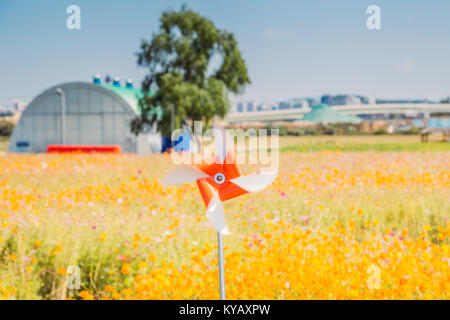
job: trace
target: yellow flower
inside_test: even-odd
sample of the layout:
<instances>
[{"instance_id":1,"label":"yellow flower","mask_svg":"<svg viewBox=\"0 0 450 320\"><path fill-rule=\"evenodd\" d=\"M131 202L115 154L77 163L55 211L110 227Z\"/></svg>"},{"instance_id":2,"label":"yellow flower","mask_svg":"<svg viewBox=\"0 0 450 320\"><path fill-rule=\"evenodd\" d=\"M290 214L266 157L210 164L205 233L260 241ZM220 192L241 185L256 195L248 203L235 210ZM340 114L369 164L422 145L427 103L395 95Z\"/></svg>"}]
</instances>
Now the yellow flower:
<instances>
[{"instance_id":1,"label":"yellow flower","mask_svg":"<svg viewBox=\"0 0 450 320\"><path fill-rule=\"evenodd\" d=\"M10 260L15 261L16 261L17 258L15 254L11 254L10 256Z\"/></svg>"},{"instance_id":2,"label":"yellow flower","mask_svg":"<svg viewBox=\"0 0 450 320\"><path fill-rule=\"evenodd\" d=\"M445 211L450 183L447 152L420 153L342 152L284 152L280 153L280 175L264 193L254 196L246 195L227 205L235 221L231 227L243 237L234 237L225 249L228 280L231 285L226 294L231 299L435 299L450 300L450 269L447 262L450 255L450 223ZM98 296L84 289L75 291L74 299L217 299L217 248L213 229L199 208L202 204L195 183L173 188L162 186L160 179L170 164L170 156L137 157L132 155L11 155L0 157L0 237L0 247L4 247L6 241L18 244L3 249L8 263L13 266L5 277L0 277L0 299L15 298L16 290L10 286L21 283L17 292L27 293L26 282L20 281L22 269L28 279L50 269L54 273L45 273L51 282L61 283L68 274L59 256L74 251L75 256L102 271L98 274L88 268L81 268L86 288L97 288ZM26 228L18 224L18 215L30 222ZM145 175L136 175L137 168L150 166ZM292 195L280 202L275 202L281 192ZM37 287L44 280L35 276ZM75 216L78 209L83 215L80 220ZM109 232L98 227L110 225ZM14 263L10 258L12 252L17 256ZM45 161L46 174L40 171ZM267 281L267 274L277 275ZM424 209L423 204L434 204ZM406 194L411 201L404 202ZM14 176L11 182L6 176Z\"/></svg>"},{"instance_id":3,"label":"yellow flower","mask_svg":"<svg viewBox=\"0 0 450 320\"><path fill-rule=\"evenodd\" d=\"M85 300L93 300L94 298L92 294L87 291L84 290L79 293L80 297L84 299Z\"/></svg>"},{"instance_id":4,"label":"yellow flower","mask_svg":"<svg viewBox=\"0 0 450 320\"><path fill-rule=\"evenodd\" d=\"M112 293L112 298L115 299L119 299L121 296L119 293L115 292Z\"/></svg>"},{"instance_id":5,"label":"yellow flower","mask_svg":"<svg viewBox=\"0 0 450 320\"><path fill-rule=\"evenodd\" d=\"M156 260L156 255L152 253L151 252L148 256L149 261L151 262L155 262Z\"/></svg>"},{"instance_id":6,"label":"yellow flower","mask_svg":"<svg viewBox=\"0 0 450 320\"><path fill-rule=\"evenodd\" d=\"M126 263L122 266L121 270L122 274L126 275L127 274L131 271L131 264L127 263Z\"/></svg>"},{"instance_id":7,"label":"yellow flower","mask_svg":"<svg viewBox=\"0 0 450 320\"><path fill-rule=\"evenodd\" d=\"M112 292L114 291L114 288L112 286L108 285L105 286L105 291Z\"/></svg>"}]
</instances>

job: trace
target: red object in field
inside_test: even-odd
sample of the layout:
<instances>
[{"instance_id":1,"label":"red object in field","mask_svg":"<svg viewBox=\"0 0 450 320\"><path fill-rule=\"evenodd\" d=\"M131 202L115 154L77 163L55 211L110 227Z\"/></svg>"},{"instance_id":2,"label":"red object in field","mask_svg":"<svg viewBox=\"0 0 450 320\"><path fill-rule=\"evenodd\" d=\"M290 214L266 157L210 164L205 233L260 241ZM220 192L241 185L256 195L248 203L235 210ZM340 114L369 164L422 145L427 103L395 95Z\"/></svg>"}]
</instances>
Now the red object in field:
<instances>
[{"instance_id":1,"label":"red object in field","mask_svg":"<svg viewBox=\"0 0 450 320\"><path fill-rule=\"evenodd\" d=\"M121 154L122 152L120 145L48 145L46 152L49 153L110 153Z\"/></svg>"}]
</instances>

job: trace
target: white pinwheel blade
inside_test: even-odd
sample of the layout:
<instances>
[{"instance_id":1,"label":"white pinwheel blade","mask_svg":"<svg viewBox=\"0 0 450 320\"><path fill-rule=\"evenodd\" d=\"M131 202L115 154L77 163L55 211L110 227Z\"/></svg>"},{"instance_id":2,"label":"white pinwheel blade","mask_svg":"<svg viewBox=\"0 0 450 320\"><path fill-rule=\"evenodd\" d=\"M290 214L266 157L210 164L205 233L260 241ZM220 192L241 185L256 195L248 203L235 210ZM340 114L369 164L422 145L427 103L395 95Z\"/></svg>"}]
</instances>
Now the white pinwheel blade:
<instances>
[{"instance_id":1,"label":"white pinwheel blade","mask_svg":"<svg viewBox=\"0 0 450 320\"><path fill-rule=\"evenodd\" d=\"M265 173L246 175L240 176L236 178L229 180L238 186L243 189L249 192L257 192L262 190L269 186L276 178L279 172L276 171L271 173Z\"/></svg>"},{"instance_id":2,"label":"white pinwheel blade","mask_svg":"<svg viewBox=\"0 0 450 320\"><path fill-rule=\"evenodd\" d=\"M232 139L228 132L222 128L215 128L214 131L214 135L216 154L218 157L221 164L223 164L224 163L227 156L228 152L232 147L233 140Z\"/></svg>"},{"instance_id":3,"label":"white pinwheel blade","mask_svg":"<svg viewBox=\"0 0 450 320\"><path fill-rule=\"evenodd\" d=\"M224 235L226 235L230 234L230 232L226 224L224 213L224 209L223 204L220 199L216 191L213 197L208 205L207 212L207 217L211 222L216 230Z\"/></svg>"},{"instance_id":4,"label":"white pinwheel blade","mask_svg":"<svg viewBox=\"0 0 450 320\"><path fill-rule=\"evenodd\" d=\"M196 168L191 166L183 165L177 167L172 171L162 180L162 184L167 186L171 185L175 185L187 183L196 181L196 180L208 177L208 175Z\"/></svg>"}]
</instances>

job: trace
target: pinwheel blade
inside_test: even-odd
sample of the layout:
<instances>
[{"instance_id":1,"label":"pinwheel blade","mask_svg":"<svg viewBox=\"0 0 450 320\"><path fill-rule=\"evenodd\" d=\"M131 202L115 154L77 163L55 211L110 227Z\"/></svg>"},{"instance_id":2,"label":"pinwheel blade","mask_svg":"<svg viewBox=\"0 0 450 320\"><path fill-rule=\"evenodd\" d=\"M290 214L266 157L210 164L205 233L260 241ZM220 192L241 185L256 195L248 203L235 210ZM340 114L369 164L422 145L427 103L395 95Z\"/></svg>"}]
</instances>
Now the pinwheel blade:
<instances>
[{"instance_id":1,"label":"pinwheel blade","mask_svg":"<svg viewBox=\"0 0 450 320\"><path fill-rule=\"evenodd\" d=\"M257 192L262 190L269 186L276 178L279 172L275 171L271 173L264 173L247 175L243 175L236 178L229 180L238 186L243 189L249 192Z\"/></svg>"},{"instance_id":2,"label":"pinwheel blade","mask_svg":"<svg viewBox=\"0 0 450 320\"><path fill-rule=\"evenodd\" d=\"M221 232L223 235L227 235L231 233L230 232L226 224L224 213L224 209L223 204L220 199L218 194L215 191L214 197L213 197L208 205L207 212L207 218L210 220L217 232Z\"/></svg>"},{"instance_id":3,"label":"pinwheel blade","mask_svg":"<svg viewBox=\"0 0 450 320\"><path fill-rule=\"evenodd\" d=\"M224 163L228 153L233 147L233 140L227 131L222 128L215 128L214 135L216 154L219 158L220 164Z\"/></svg>"},{"instance_id":4,"label":"pinwheel blade","mask_svg":"<svg viewBox=\"0 0 450 320\"><path fill-rule=\"evenodd\" d=\"M172 171L162 180L162 184L167 186L171 185L175 185L193 182L199 179L209 177L205 173L198 169L191 166L183 165L177 167Z\"/></svg>"}]
</instances>

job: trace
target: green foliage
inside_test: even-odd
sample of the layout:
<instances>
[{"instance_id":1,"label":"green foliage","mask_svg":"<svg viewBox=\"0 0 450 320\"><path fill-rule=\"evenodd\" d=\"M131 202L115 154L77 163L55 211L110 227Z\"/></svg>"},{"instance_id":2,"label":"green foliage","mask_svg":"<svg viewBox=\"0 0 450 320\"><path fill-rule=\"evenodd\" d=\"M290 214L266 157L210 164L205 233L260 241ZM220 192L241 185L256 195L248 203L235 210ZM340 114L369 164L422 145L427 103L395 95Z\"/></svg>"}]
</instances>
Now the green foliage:
<instances>
[{"instance_id":1,"label":"green foliage","mask_svg":"<svg viewBox=\"0 0 450 320\"><path fill-rule=\"evenodd\" d=\"M292 129L288 130L288 135L291 136L300 136L305 134L304 130L302 129Z\"/></svg>"},{"instance_id":2,"label":"green foliage","mask_svg":"<svg viewBox=\"0 0 450 320\"><path fill-rule=\"evenodd\" d=\"M443 103L450 103L450 96L448 97L447 97L441 100L440 102Z\"/></svg>"},{"instance_id":3,"label":"green foliage","mask_svg":"<svg viewBox=\"0 0 450 320\"><path fill-rule=\"evenodd\" d=\"M328 135L334 135L336 131L336 127L330 124L320 124L319 127L319 129L323 134Z\"/></svg>"},{"instance_id":4,"label":"green foliage","mask_svg":"<svg viewBox=\"0 0 450 320\"><path fill-rule=\"evenodd\" d=\"M345 127L344 133L347 134L356 134L358 131L356 127L352 125L347 125L349 126Z\"/></svg>"},{"instance_id":5,"label":"green foliage","mask_svg":"<svg viewBox=\"0 0 450 320\"><path fill-rule=\"evenodd\" d=\"M399 132L398 133L398 134L409 135L415 135L420 134L420 128L413 127L406 130L403 130Z\"/></svg>"},{"instance_id":6,"label":"green foliage","mask_svg":"<svg viewBox=\"0 0 450 320\"><path fill-rule=\"evenodd\" d=\"M419 151L423 152L436 151L450 151L450 145L447 143L441 143L437 142L425 143L418 142L414 143L387 143L383 142L379 143L339 143L332 141L327 142L311 143L307 143L294 145L290 145L280 148L280 152L308 152L325 151L323 150L332 151L359 152L387 152L410 151Z\"/></svg>"},{"instance_id":7,"label":"green foliage","mask_svg":"<svg viewBox=\"0 0 450 320\"><path fill-rule=\"evenodd\" d=\"M9 142L9 139L5 137L0 136L0 152L5 151L7 150Z\"/></svg>"},{"instance_id":8,"label":"green foliage","mask_svg":"<svg viewBox=\"0 0 450 320\"><path fill-rule=\"evenodd\" d=\"M0 136L4 137L8 137L11 136L12 133L14 128L14 124L8 121L2 121L4 120L0 121Z\"/></svg>"},{"instance_id":9,"label":"green foliage","mask_svg":"<svg viewBox=\"0 0 450 320\"><path fill-rule=\"evenodd\" d=\"M279 135L281 136L285 136L289 134L287 133L289 133L287 128L284 126L280 126L279 129Z\"/></svg>"},{"instance_id":10,"label":"green foliage","mask_svg":"<svg viewBox=\"0 0 450 320\"><path fill-rule=\"evenodd\" d=\"M148 73L143 81L142 85L144 92L156 92L152 95L146 94L140 101L141 115L132 121L132 132L136 134L143 131L157 120L152 111L157 106L161 106L164 111L163 117L157 128L166 136L170 136L172 108L175 112L174 126L178 128L189 120L203 121L206 128L214 116L224 117L229 108L228 92L241 93L250 80L247 73L247 68L239 50L233 34L216 28L212 21L183 6L180 11L166 11L161 16L159 33L153 34L151 42L143 40L138 53L138 65L147 69ZM212 60L220 62L218 68L211 72Z\"/></svg>"},{"instance_id":11,"label":"green foliage","mask_svg":"<svg viewBox=\"0 0 450 320\"><path fill-rule=\"evenodd\" d=\"M383 135L387 134L387 130L383 128L381 128L377 129L374 133L374 135Z\"/></svg>"},{"instance_id":12,"label":"green foliage","mask_svg":"<svg viewBox=\"0 0 450 320\"><path fill-rule=\"evenodd\" d=\"M305 135L317 135L320 133L314 128L309 128L304 131L305 133Z\"/></svg>"}]
</instances>

